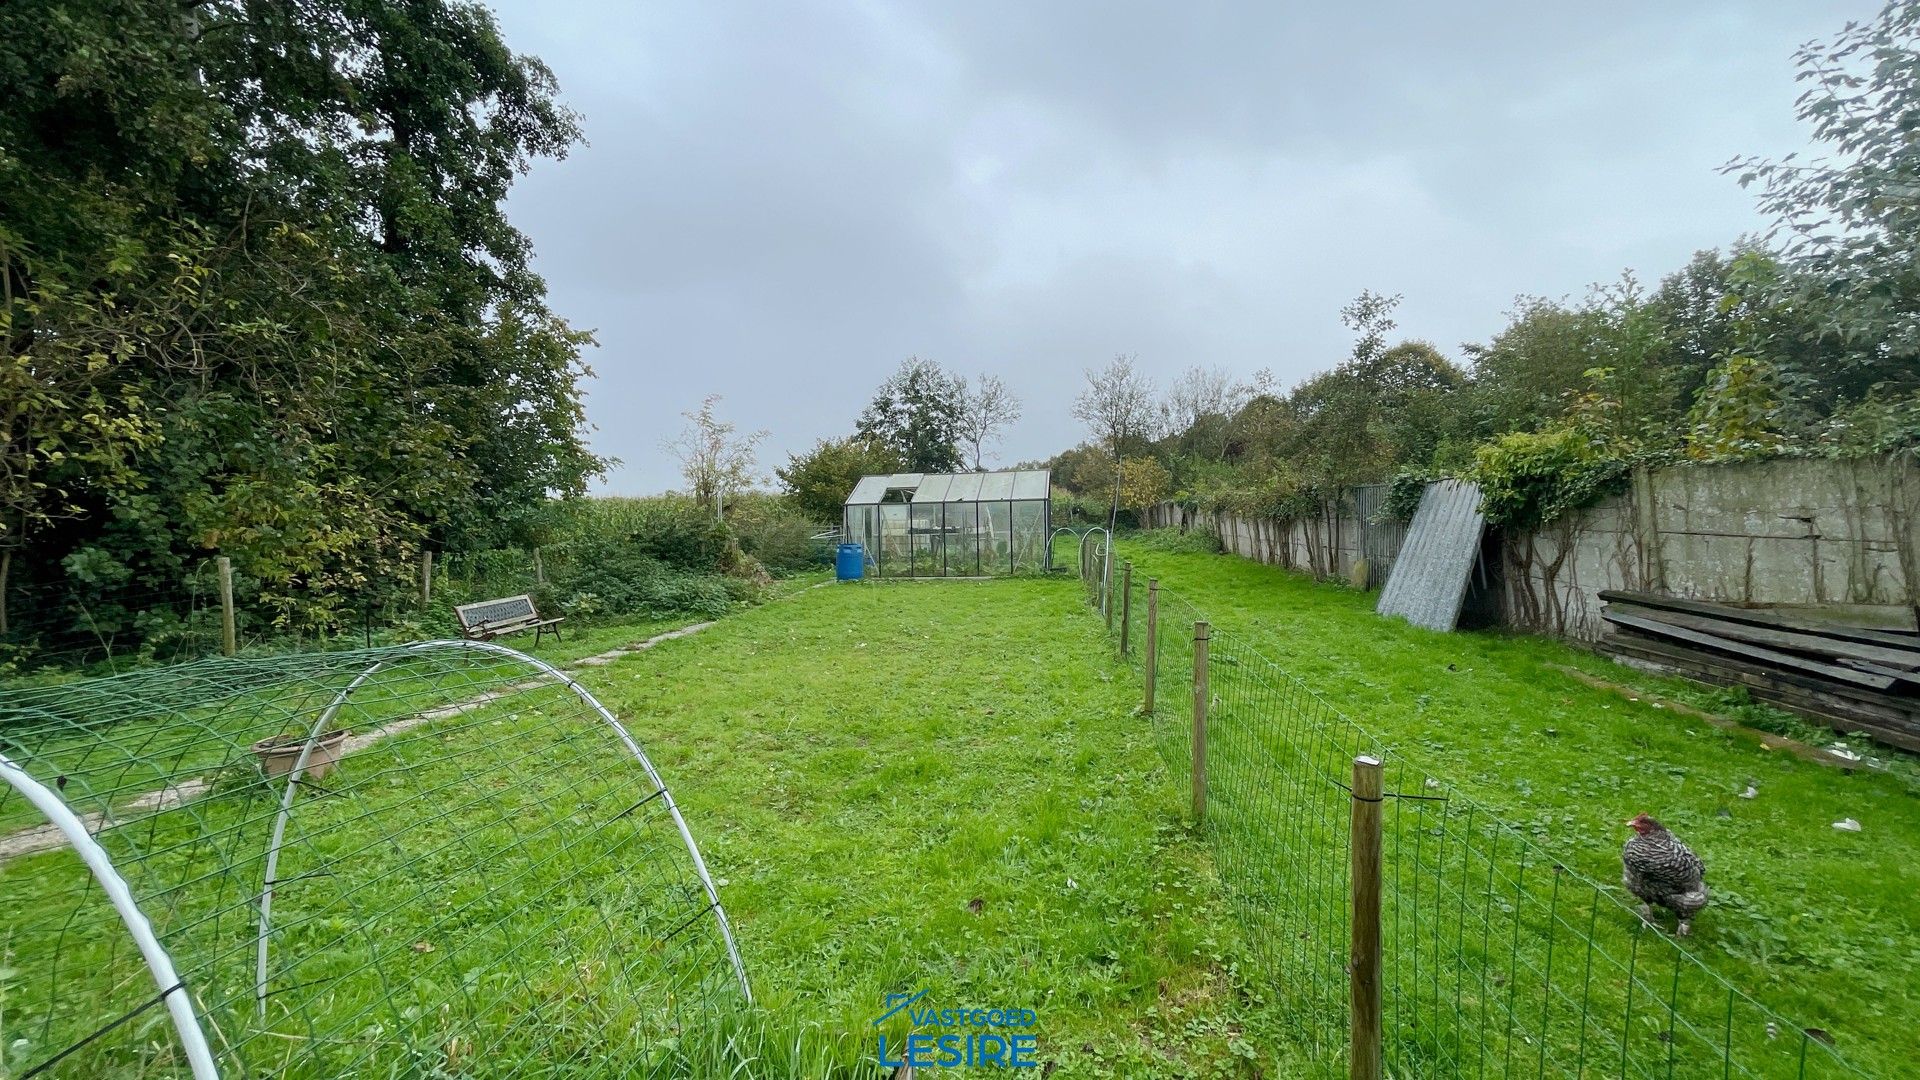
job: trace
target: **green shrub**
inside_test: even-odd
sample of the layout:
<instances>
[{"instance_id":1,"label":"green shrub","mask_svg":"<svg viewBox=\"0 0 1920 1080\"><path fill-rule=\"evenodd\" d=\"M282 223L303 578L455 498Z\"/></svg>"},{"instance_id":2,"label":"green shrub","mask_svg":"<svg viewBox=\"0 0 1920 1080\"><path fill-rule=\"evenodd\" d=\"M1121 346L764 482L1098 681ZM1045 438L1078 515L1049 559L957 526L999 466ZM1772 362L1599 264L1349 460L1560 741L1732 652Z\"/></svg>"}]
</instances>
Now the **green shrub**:
<instances>
[{"instance_id":1,"label":"green shrub","mask_svg":"<svg viewBox=\"0 0 1920 1080\"><path fill-rule=\"evenodd\" d=\"M1410 469L1402 471L1391 478L1378 516L1380 521L1405 523L1411 521L1417 511L1428 485L1438 477L1425 470Z\"/></svg>"},{"instance_id":2,"label":"green shrub","mask_svg":"<svg viewBox=\"0 0 1920 1080\"><path fill-rule=\"evenodd\" d=\"M826 545L812 538L826 526L807 519L789 500L771 496L753 496L739 501L729 512L728 523L737 538L741 550L773 573L791 573L826 564Z\"/></svg>"},{"instance_id":3,"label":"green shrub","mask_svg":"<svg viewBox=\"0 0 1920 1080\"><path fill-rule=\"evenodd\" d=\"M1482 492L1482 509L1488 524L1513 528L1534 528L1626 489L1632 463L1600 452L1589 438L1571 427L1542 433L1510 433L1480 447L1473 476Z\"/></svg>"}]
</instances>

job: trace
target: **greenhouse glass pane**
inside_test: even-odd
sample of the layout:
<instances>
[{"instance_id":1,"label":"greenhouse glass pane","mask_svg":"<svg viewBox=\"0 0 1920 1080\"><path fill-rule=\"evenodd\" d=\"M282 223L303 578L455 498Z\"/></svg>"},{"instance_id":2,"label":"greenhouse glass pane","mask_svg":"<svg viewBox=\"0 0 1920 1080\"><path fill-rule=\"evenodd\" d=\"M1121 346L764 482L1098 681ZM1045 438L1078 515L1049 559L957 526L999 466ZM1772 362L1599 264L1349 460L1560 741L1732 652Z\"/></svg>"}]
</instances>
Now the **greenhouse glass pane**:
<instances>
[{"instance_id":1,"label":"greenhouse glass pane","mask_svg":"<svg viewBox=\"0 0 1920 1080\"><path fill-rule=\"evenodd\" d=\"M909 573L908 504L883 504L877 508L880 515L880 533L876 547L880 554L877 573L882 576L905 576Z\"/></svg>"},{"instance_id":2,"label":"greenhouse glass pane","mask_svg":"<svg viewBox=\"0 0 1920 1080\"><path fill-rule=\"evenodd\" d=\"M913 497L913 502L938 503L947 500L947 491L953 479L951 475L939 474L925 475Z\"/></svg>"},{"instance_id":3,"label":"greenhouse glass pane","mask_svg":"<svg viewBox=\"0 0 1920 1080\"><path fill-rule=\"evenodd\" d=\"M1045 471L1025 471L1014 474L1012 498L1016 500L1029 499L1045 499L1049 497L1049 473Z\"/></svg>"},{"instance_id":4,"label":"greenhouse glass pane","mask_svg":"<svg viewBox=\"0 0 1920 1080\"><path fill-rule=\"evenodd\" d=\"M951 575L972 576L979 574L979 539L978 504L971 502L951 502L945 503L948 571Z\"/></svg>"},{"instance_id":5,"label":"greenhouse glass pane","mask_svg":"<svg viewBox=\"0 0 1920 1080\"><path fill-rule=\"evenodd\" d=\"M1045 538L1043 531L1043 503L1036 501L1014 502L1012 522L1014 571L1020 573L1040 572Z\"/></svg>"},{"instance_id":6,"label":"greenhouse glass pane","mask_svg":"<svg viewBox=\"0 0 1920 1080\"><path fill-rule=\"evenodd\" d=\"M948 502L971 502L977 499L983 474L975 473L957 474L945 497Z\"/></svg>"},{"instance_id":7,"label":"greenhouse glass pane","mask_svg":"<svg viewBox=\"0 0 1920 1080\"><path fill-rule=\"evenodd\" d=\"M1005 501L1011 497L1014 477L1014 473L1007 472L982 473L981 487L977 498L981 501Z\"/></svg>"},{"instance_id":8,"label":"greenhouse glass pane","mask_svg":"<svg viewBox=\"0 0 1920 1080\"><path fill-rule=\"evenodd\" d=\"M911 576L936 576L942 573L941 564L942 549L939 543L938 531L940 504L913 503L910 507L911 515L912 551Z\"/></svg>"},{"instance_id":9,"label":"greenhouse glass pane","mask_svg":"<svg viewBox=\"0 0 1920 1080\"><path fill-rule=\"evenodd\" d=\"M1011 514L1009 504L1003 502L979 504L982 535L980 547L981 570L983 574L1004 574L1009 572L1009 562L1011 550Z\"/></svg>"},{"instance_id":10,"label":"greenhouse glass pane","mask_svg":"<svg viewBox=\"0 0 1920 1080\"><path fill-rule=\"evenodd\" d=\"M879 503L891 479L887 474L862 477L846 500L847 505Z\"/></svg>"}]
</instances>

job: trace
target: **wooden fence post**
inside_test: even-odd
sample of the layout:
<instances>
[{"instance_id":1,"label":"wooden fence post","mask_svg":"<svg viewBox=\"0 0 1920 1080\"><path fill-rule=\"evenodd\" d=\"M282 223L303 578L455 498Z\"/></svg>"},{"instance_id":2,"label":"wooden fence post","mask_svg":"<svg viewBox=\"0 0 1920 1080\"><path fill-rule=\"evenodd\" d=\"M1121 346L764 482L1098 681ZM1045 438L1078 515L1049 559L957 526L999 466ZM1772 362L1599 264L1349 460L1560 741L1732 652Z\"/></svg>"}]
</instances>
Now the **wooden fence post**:
<instances>
[{"instance_id":1,"label":"wooden fence post","mask_svg":"<svg viewBox=\"0 0 1920 1080\"><path fill-rule=\"evenodd\" d=\"M1207 714L1210 697L1208 686L1208 656L1210 629L1208 621L1196 621L1194 628L1193 715L1191 736L1193 816L1196 826L1204 822L1206 789L1207 757Z\"/></svg>"},{"instance_id":2,"label":"wooden fence post","mask_svg":"<svg viewBox=\"0 0 1920 1080\"><path fill-rule=\"evenodd\" d=\"M421 557L421 608L427 607L430 603L433 573L433 566L434 556L432 550L423 550Z\"/></svg>"},{"instance_id":3,"label":"wooden fence post","mask_svg":"<svg viewBox=\"0 0 1920 1080\"><path fill-rule=\"evenodd\" d=\"M222 613L222 652L224 656L232 657L237 650L236 616L230 557L221 556L217 558L218 584Z\"/></svg>"},{"instance_id":4,"label":"wooden fence post","mask_svg":"<svg viewBox=\"0 0 1920 1080\"><path fill-rule=\"evenodd\" d=\"M1148 715L1154 712L1157 666L1157 611L1158 589L1157 578L1149 578L1147 596L1146 634L1144 654L1144 693L1143 712Z\"/></svg>"},{"instance_id":5,"label":"wooden fence post","mask_svg":"<svg viewBox=\"0 0 1920 1080\"><path fill-rule=\"evenodd\" d=\"M1121 609L1121 623L1119 644L1121 656L1130 655L1131 595L1131 578L1132 570L1130 561L1123 564Z\"/></svg>"},{"instance_id":6,"label":"wooden fence post","mask_svg":"<svg viewBox=\"0 0 1920 1080\"><path fill-rule=\"evenodd\" d=\"M1351 844L1350 1059L1350 1080L1381 1080L1383 1073L1383 1010L1381 918L1382 869L1382 768L1379 759L1361 755L1353 761L1351 827Z\"/></svg>"},{"instance_id":7,"label":"wooden fence post","mask_svg":"<svg viewBox=\"0 0 1920 1080\"><path fill-rule=\"evenodd\" d=\"M534 571L536 584L541 585L545 584L544 570L540 550L537 546L532 549Z\"/></svg>"}]
</instances>

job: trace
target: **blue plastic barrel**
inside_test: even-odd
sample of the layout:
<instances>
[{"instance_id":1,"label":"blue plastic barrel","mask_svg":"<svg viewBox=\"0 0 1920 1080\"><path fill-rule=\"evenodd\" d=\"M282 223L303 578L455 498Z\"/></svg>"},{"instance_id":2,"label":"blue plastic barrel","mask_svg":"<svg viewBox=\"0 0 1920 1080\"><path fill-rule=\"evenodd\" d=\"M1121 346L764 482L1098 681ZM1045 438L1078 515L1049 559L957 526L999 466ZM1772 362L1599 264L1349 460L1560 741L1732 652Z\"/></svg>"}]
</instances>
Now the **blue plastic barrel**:
<instances>
[{"instance_id":1,"label":"blue plastic barrel","mask_svg":"<svg viewBox=\"0 0 1920 1080\"><path fill-rule=\"evenodd\" d=\"M841 581L853 581L862 580L864 573L864 551L861 543L842 543L837 546L836 569L836 578Z\"/></svg>"}]
</instances>

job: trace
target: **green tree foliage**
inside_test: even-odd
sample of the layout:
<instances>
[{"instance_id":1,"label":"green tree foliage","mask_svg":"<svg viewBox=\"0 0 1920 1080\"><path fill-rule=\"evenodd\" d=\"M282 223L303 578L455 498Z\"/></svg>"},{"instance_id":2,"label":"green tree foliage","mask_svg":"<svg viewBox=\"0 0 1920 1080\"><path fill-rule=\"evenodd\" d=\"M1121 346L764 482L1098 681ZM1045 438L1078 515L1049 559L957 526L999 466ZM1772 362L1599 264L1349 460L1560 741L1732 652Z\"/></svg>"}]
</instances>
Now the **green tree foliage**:
<instances>
[{"instance_id":1,"label":"green tree foliage","mask_svg":"<svg viewBox=\"0 0 1920 1080\"><path fill-rule=\"evenodd\" d=\"M720 420L716 410L721 395L708 395L697 409L682 413L687 423L680 436L666 447L680 460L688 494L699 504L710 509L715 518L723 517L725 501L733 494L747 489L760 479L756 458L758 444L766 438L768 432L762 431L741 435L733 422Z\"/></svg>"},{"instance_id":2,"label":"green tree foliage","mask_svg":"<svg viewBox=\"0 0 1920 1080\"><path fill-rule=\"evenodd\" d=\"M1825 378L1838 398L1857 401L1876 391L1904 394L1920 387L1920 193L1920 144L1912 137L1920 122L1920 3L1914 0L1890 0L1870 22L1850 23L1832 39L1811 41L1796 54L1800 80L1808 85L1797 106L1798 116L1834 154L1815 160L1738 159L1726 167L1744 185L1758 185L1760 206L1776 219L1775 235L1793 266L1780 283L1780 294L1817 312L1819 321L1801 331L1844 346L1828 363Z\"/></svg>"},{"instance_id":3,"label":"green tree foliage","mask_svg":"<svg viewBox=\"0 0 1920 1080\"><path fill-rule=\"evenodd\" d=\"M862 476L902 471L902 459L895 450L875 438L856 435L848 438L821 440L805 453L790 454L787 465L775 469L776 475L790 499L805 518L816 523L838 523L847 497Z\"/></svg>"},{"instance_id":4,"label":"green tree foliage","mask_svg":"<svg viewBox=\"0 0 1920 1080\"><path fill-rule=\"evenodd\" d=\"M966 408L966 383L932 361L911 357L881 386L858 422L856 434L879 442L897 453L904 471L946 473L958 471L962 466L959 444L962 419Z\"/></svg>"},{"instance_id":5,"label":"green tree foliage","mask_svg":"<svg viewBox=\"0 0 1920 1080\"><path fill-rule=\"evenodd\" d=\"M28 579L54 576L76 560L154 590L177 585L183 566L215 552L228 554L290 626L325 627L369 590L406 588L406 565L421 544L456 546L530 526L548 495L578 492L602 464L582 448L579 350L588 340L549 311L524 238L500 208L512 179L536 157L561 155L579 136L544 65L509 51L485 8L458 0L179 3L141 0L88 4L17 0L0 8L0 78L10 90L0 133L0 543Z\"/></svg>"}]
</instances>

